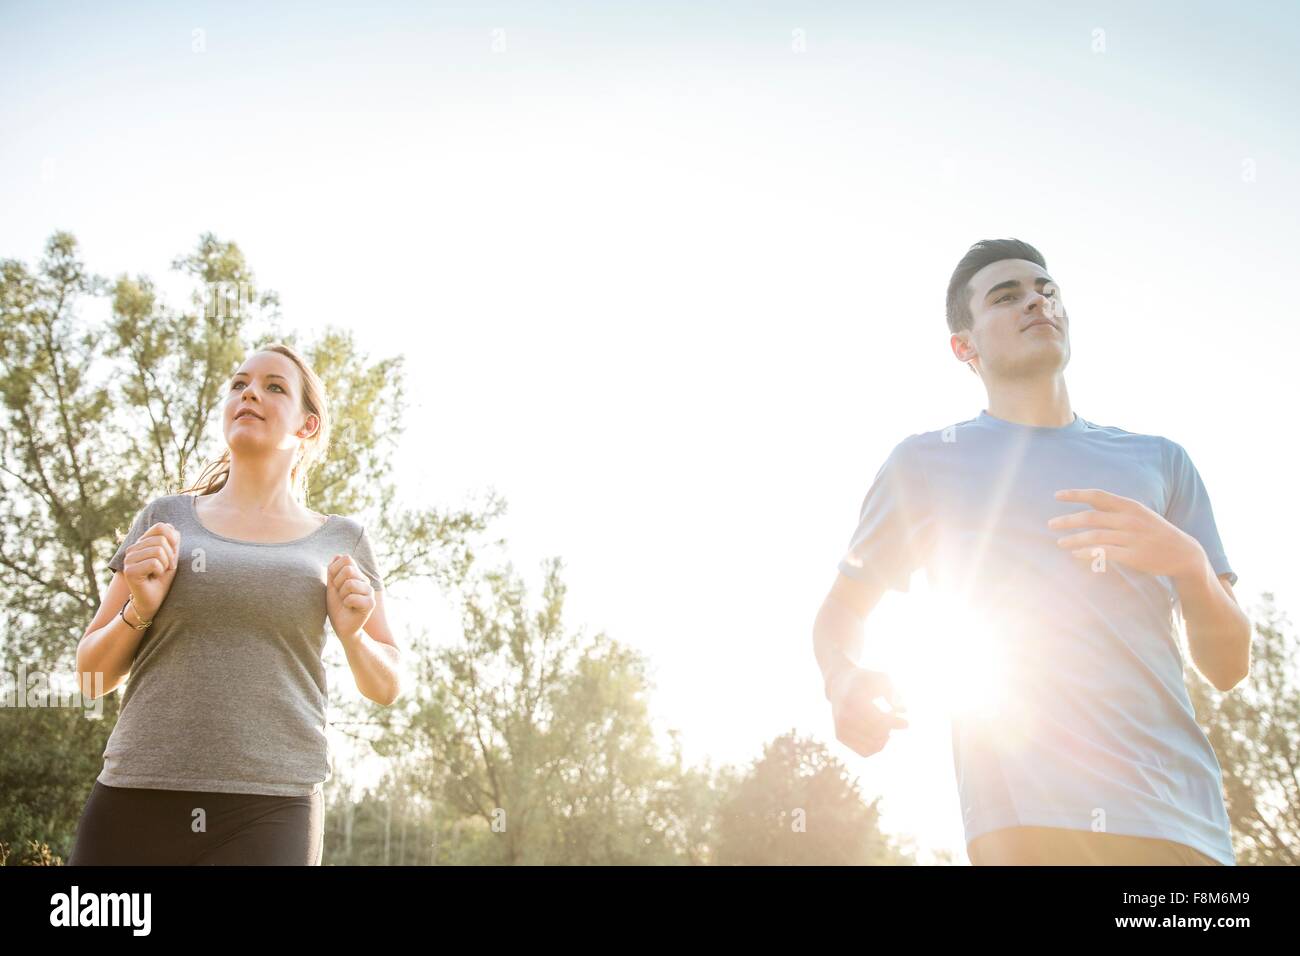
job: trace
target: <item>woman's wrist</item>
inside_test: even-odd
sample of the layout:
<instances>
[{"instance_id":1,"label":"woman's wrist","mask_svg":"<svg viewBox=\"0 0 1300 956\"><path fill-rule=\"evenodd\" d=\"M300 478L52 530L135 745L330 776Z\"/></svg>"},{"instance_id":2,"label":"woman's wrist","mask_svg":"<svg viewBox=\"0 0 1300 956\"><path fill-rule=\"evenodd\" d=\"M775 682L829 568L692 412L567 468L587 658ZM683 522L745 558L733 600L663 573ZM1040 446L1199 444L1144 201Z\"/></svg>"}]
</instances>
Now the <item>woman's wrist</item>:
<instances>
[{"instance_id":1,"label":"woman's wrist","mask_svg":"<svg viewBox=\"0 0 1300 956\"><path fill-rule=\"evenodd\" d=\"M156 609L141 608L132 594L123 609L122 615L129 625L136 629L142 629L152 623Z\"/></svg>"}]
</instances>

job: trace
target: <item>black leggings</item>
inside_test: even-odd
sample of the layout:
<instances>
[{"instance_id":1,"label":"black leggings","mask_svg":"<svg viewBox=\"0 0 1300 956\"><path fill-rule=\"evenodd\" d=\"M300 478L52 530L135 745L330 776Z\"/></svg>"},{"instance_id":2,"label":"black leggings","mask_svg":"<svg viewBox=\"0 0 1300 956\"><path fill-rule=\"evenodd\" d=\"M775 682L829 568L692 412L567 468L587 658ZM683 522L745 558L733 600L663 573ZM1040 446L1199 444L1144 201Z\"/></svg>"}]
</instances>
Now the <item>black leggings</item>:
<instances>
[{"instance_id":1,"label":"black leggings","mask_svg":"<svg viewBox=\"0 0 1300 956\"><path fill-rule=\"evenodd\" d=\"M81 816L68 865L320 865L323 848L323 794L319 791L306 797L119 787L107 786L96 780Z\"/></svg>"}]
</instances>

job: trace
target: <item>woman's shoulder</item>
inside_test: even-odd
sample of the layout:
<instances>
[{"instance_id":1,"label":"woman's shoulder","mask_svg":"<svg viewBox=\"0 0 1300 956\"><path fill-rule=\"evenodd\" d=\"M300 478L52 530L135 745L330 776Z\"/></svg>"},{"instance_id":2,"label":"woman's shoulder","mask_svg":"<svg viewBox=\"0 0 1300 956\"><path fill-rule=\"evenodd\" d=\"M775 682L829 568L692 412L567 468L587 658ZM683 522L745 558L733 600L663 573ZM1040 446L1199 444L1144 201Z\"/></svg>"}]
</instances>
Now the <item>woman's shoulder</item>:
<instances>
[{"instance_id":1,"label":"woman's shoulder","mask_svg":"<svg viewBox=\"0 0 1300 956\"><path fill-rule=\"evenodd\" d=\"M357 515L331 514L327 517L332 521L339 532L349 535L353 538L359 537L367 523L363 516Z\"/></svg>"},{"instance_id":2,"label":"woman's shoulder","mask_svg":"<svg viewBox=\"0 0 1300 956\"><path fill-rule=\"evenodd\" d=\"M177 494L165 494L154 497L148 500L143 509L144 513L154 521L169 521L170 517L183 510L189 510L192 506L189 499L194 496L184 493Z\"/></svg>"}]
</instances>

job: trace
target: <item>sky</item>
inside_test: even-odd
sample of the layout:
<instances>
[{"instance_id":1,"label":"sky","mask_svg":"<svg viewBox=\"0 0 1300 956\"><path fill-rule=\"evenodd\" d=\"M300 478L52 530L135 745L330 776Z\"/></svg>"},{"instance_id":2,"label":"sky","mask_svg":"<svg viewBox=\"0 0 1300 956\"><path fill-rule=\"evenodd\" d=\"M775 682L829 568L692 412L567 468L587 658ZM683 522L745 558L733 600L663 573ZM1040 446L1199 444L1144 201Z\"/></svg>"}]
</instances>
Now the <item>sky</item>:
<instances>
[{"instance_id":1,"label":"sky","mask_svg":"<svg viewBox=\"0 0 1300 956\"><path fill-rule=\"evenodd\" d=\"M450 507L495 488L510 504L501 526L517 567L536 585L543 557L564 558L571 624L637 646L650 660L656 721L679 730L688 760L747 764L771 738L792 729L821 738L881 803L884 827L964 859L940 673L951 614L926 603L925 589L887 597L868 623L867 663L898 674L913 724L868 760L835 742L810 633L875 471L899 439L973 417L987 404L982 385L951 356L943 305L948 275L977 239L1019 237L1041 249L1071 314L1070 400L1093 423L1166 436L1186 447L1206 484L1243 605L1267 590L1296 618L1295 367L1288 350L1300 187L1296 102L1300 16L1293 4L959 3L655 3L114 4L0 3L0 256L35 262L52 231L71 230L94 272L164 275L204 231L239 243L262 285L280 292L284 322L307 335L329 324L353 329L371 358L405 354L410 408L396 475L410 502ZM455 624L436 594L394 595L390 619L451 631Z\"/></svg>"}]
</instances>

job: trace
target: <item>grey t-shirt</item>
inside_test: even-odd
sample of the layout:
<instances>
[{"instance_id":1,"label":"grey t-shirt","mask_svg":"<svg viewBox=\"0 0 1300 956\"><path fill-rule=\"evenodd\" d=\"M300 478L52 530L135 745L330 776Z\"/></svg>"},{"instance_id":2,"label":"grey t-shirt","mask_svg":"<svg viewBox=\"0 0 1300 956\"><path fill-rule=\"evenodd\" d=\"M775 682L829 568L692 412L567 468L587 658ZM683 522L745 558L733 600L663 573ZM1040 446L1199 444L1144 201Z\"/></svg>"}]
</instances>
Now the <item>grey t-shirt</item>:
<instances>
[{"instance_id":1,"label":"grey t-shirt","mask_svg":"<svg viewBox=\"0 0 1300 956\"><path fill-rule=\"evenodd\" d=\"M326 570L335 553L349 553L377 591L384 587L363 525L350 517L335 514L311 534L287 543L243 542L208 531L199 521L194 494L157 497L136 515L132 528L107 566L120 572L126 550L155 522L169 522L179 533L178 565L170 590L141 639L125 687L119 719L106 745L99 782L110 786L297 796L315 793L332 774L332 760L326 730L327 687L322 655L327 639Z\"/></svg>"}]
</instances>

